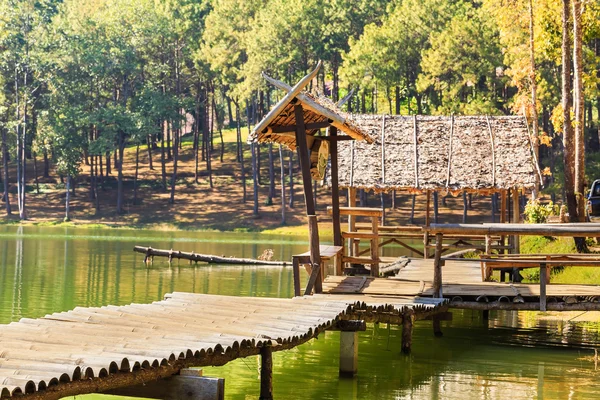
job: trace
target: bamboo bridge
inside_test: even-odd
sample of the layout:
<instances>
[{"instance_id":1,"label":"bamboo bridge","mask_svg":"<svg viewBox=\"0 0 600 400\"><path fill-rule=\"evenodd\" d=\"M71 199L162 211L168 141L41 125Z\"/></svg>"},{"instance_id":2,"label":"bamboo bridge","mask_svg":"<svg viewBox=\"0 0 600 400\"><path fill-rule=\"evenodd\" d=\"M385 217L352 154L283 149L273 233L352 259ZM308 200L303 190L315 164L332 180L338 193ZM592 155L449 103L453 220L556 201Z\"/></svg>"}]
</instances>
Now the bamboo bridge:
<instances>
[{"instance_id":1,"label":"bamboo bridge","mask_svg":"<svg viewBox=\"0 0 600 400\"><path fill-rule=\"evenodd\" d=\"M364 330L364 321L403 324L403 349L409 351L413 321L430 317L445 310L444 300L409 296L386 297L355 294L349 295L325 294L288 299L236 297L185 293L171 293L163 300L148 304L135 304L94 308L76 308L72 311L55 313L38 319L27 318L0 327L0 398L57 399L67 396L95 392L119 393L118 389L146 383L175 375L189 367L222 365L235 359L260 354L262 362L261 385L261 398L272 398L271 389L272 352L290 349L316 337L326 329L341 330L341 346L348 348L349 354L341 354L340 369L347 368L350 374L356 372L357 330Z\"/></svg>"}]
</instances>

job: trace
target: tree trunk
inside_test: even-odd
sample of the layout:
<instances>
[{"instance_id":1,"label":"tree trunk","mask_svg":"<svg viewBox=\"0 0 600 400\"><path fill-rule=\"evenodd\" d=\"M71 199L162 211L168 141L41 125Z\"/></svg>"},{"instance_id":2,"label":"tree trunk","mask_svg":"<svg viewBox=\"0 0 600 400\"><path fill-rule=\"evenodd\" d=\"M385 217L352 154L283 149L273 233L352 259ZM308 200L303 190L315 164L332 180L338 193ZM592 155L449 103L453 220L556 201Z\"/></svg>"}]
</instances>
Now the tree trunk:
<instances>
[{"instance_id":1,"label":"tree trunk","mask_svg":"<svg viewBox=\"0 0 600 400\"><path fill-rule=\"evenodd\" d=\"M34 176L36 188L36 192L38 195L40 194L39 183L37 165L37 156L36 152L33 152L32 156L33 156Z\"/></svg>"},{"instance_id":2,"label":"tree trunk","mask_svg":"<svg viewBox=\"0 0 600 400\"><path fill-rule=\"evenodd\" d=\"M574 46L573 50L574 76L573 90L575 113L575 124L574 128L575 148L575 192L577 200L578 218L578 222L585 222L585 200L584 196L585 170L585 148L584 133L585 129L584 122L585 105L584 101L583 82L582 28L581 25L581 0L572 0L573 24L573 42Z\"/></svg>"},{"instance_id":3,"label":"tree trunk","mask_svg":"<svg viewBox=\"0 0 600 400\"><path fill-rule=\"evenodd\" d=\"M243 200L242 198L243 203L246 203L247 198L246 181L244 161L244 153L243 144L241 140L241 128L239 120L240 120L240 116L239 107L236 106L236 110L238 125L238 133L237 131L238 139L238 143L239 155L238 153L240 164L241 170L241 174L243 193Z\"/></svg>"},{"instance_id":4,"label":"tree trunk","mask_svg":"<svg viewBox=\"0 0 600 400\"><path fill-rule=\"evenodd\" d=\"M167 191L166 172L165 148L165 145L164 132L162 128L163 124L162 122L160 123L161 129L161 178L163 190L165 192Z\"/></svg>"},{"instance_id":5,"label":"tree trunk","mask_svg":"<svg viewBox=\"0 0 600 400\"><path fill-rule=\"evenodd\" d=\"M539 154L538 122L537 101L537 89L536 74L537 74L535 61L534 32L533 5L533 0L529 0L529 10L530 50L530 79L532 103L531 113L532 121L532 142L538 164L540 159ZM536 180L540 178L536 176ZM538 190L537 186L536 190Z\"/></svg>"},{"instance_id":6,"label":"tree trunk","mask_svg":"<svg viewBox=\"0 0 600 400\"><path fill-rule=\"evenodd\" d=\"M100 211L100 206L98 192L98 163L101 162L102 157L99 154L96 159L96 168L93 181L93 187L95 198L95 214L98 215Z\"/></svg>"},{"instance_id":7,"label":"tree trunk","mask_svg":"<svg viewBox=\"0 0 600 400\"><path fill-rule=\"evenodd\" d=\"M563 117L563 136L564 184L565 195L571 223L578 221L578 212L577 201L575 193L575 141L573 128L571 120L572 97L571 90L571 57L570 38L571 24L570 17L571 13L570 6L570 0L562 0L562 26L563 30L562 35L562 95ZM576 238L575 243L579 251L583 251L585 243Z\"/></svg>"},{"instance_id":8,"label":"tree trunk","mask_svg":"<svg viewBox=\"0 0 600 400\"><path fill-rule=\"evenodd\" d=\"M289 175L289 205L290 209L294 209L294 192L293 171L293 158L294 152L290 151L289 164L289 169L288 167Z\"/></svg>"},{"instance_id":9,"label":"tree trunk","mask_svg":"<svg viewBox=\"0 0 600 400\"><path fill-rule=\"evenodd\" d=\"M211 109L210 105L208 101L209 95L208 89L206 89L205 96L206 94L205 110L204 115L205 117L203 133L204 141L204 149L206 160L206 165L209 181L210 188L213 188L212 172L211 163L211 149L212 145L211 134L212 128L209 124L211 119L212 121L211 114L208 113Z\"/></svg>"},{"instance_id":10,"label":"tree trunk","mask_svg":"<svg viewBox=\"0 0 600 400\"><path fill-rule=\"evenodd\" d=\"M90 160L89 167L90 167L89 171L90 177L89 196L89 200L92 201L94 200L96 195L94 185L94 178L95 180L94 171L94 167L96 155L90 155Z\"/></svg>"},{"instance_id":11,"label":"tree trunk","mask_svg":"<svg viewBox=\"0 0 600 400\"><path fill-rule=\"evenodd\" d=\"M9 181L8 158L8 152L6 140L6 131L4 128L0 128L2 131L2 144L1 151L2 149L3 167L3 182L4 180L3 189L3 199L5 204L5 208L7 216L12 215L9 193Z\"/></svg>"},{"instance_id":12,"label":"tree trunk","mask_svg":"<svg viewBox=\"0 0 600 400\"><path fill-rule=\"evenodd\" d=\"M267 205L273 205L273 199L275 196L275 174L274 165L273 144L269 143L268 147L269 169L269 188L267 201Z\"/></svg>"},{"instance_id":13,"label":"tree trunk","mask_svg":"<svg viewBox=\"0 0 600 400\"><path fill-rule=\"evenodd\" d=\"M400 108L401 104L400 99L400 88L399 86L395 86L395 111L396 115L400 115Z\"/></svg>"},{"instance_id":14,"label":"tree trunk","mask_svg":"<svg viewBox=\"0 0 600 400\"><path fill-rule=\"evenodd\" d=\"M252 143L251 146L252 163L253 185L253 217L259 217L258 204L258 191L259 187L258 182L258 177L257 168L258 170L256 149L257 145L256 143Z\"/></svg>"},{"instance_id":15,"label":"tree trunk","mask_svg":"<svg viewBox=\"0 0 600 400\"><path fill-rule=\"evenodd\" d=\"M65 212L65 216L64 221L70 221L70 201L71 191L70 193L71 178L70 174L68 174L66 180L66 189Z\"/></svg>"},{"instance_id":16,"label":"tree trunk","mask_svg":"<svg viewBox=\"0 0 600 400\"><path fill-rule=\"evenodd\" d=\"M281 177L281 218L282 216L281 223L284 226L286 222L286 206L285 201L286 203L285 184L285 169L284 164L285 166L283 155L282 145L280 143L279 148L280 169Z\"/></svg>"},{"instance_id":17,"label":"tree trunk","mask_svg":"<svg viewBox=\"0 0 600 400\"><path fill-rule=\"evenodd\" d=\"M167 160L171 160L172 158L171 134L170 124L168 121L164 121L163 126L163 128L166 132L166 136L167 146L166 151L167 149Z\"/></svg>"},{"instance_id":18,"label":"tree trunk","mask_svg":"<svg viewBox=\"0 0 600 400\"><path fill-rule=\"evenodd\" d=\"M175 189L177 177L178 160L179 148L179 134L180 128L178 127L174 132L173 155L173 171L171 179L171 184L169 204L174 204L175 202L174 197L175 199Z\"/></svg>"},{"instance_id":19,"label":"tree trunk","mask_svg":"<svg viewBox=\"0 0 600 400\"><path fill-rule=\"evenodd\" d=\"M139 163L139 151L140 147L139 142L136 147L136 157L135 166L134 183L134 187L133 204L136 205L137 203L138 186L137 181L138 181Z\"/></svg>"},{"instance_id":20,"label":"tree trunk","mask_svg":"<svg viewBox=\"0 0 600 400\"><path fill-rule=\"evenodd\" d=\"M44 147L43 154L44 166L43 177L45 178L49 178L49 168L50 170L48 154L46 149Z\"/></svg>"},{"instance_id":21,"label":"tree trunk","mask_svg":"<svg viewBox=\"0 0 600 400\"><path fill-rule=\"evenodd\" d=\"M152 135L147 135L147 150L148 156L149 170L154 170L153 166L152 153Z\"/></svg>"},{"instance_id":22,"label":"tree trunk","mask_svg":"<svg viewBox=\"0 0 600 400\"><path fill-rule=\"evenodd\" d=\"M110 152L106 152L105 158L106 176L112 175L111 174L111 167Z\"/></svg>"},{"instance_id":23,"label":"tree trunk","mask_svg":"<svg viewBox=\"0 0 600 400\"><path fill-rule=\"evenodd\" d=\"M123 132L119 132L118 147L118 157L119 159L117 165L116 164L118 174L117 177L117 213L122 215L123 211L123 171L122 173L123 165L123 159L124 145L125 145L124 141Z\"/></svg>"}]
</instances>

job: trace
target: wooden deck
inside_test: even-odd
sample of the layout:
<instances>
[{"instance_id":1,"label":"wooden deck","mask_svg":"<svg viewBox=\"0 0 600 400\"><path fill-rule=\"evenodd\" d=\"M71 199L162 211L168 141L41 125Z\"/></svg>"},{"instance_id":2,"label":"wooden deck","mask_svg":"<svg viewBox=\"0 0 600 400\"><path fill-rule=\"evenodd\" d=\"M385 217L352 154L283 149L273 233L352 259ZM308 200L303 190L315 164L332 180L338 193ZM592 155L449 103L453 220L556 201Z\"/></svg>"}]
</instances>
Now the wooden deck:
<instances>
[{"instance_id":1,"label":"wooden deck","mask_svg":"<svg viewBox=\"0 0 600 400\"><path fill-rule=\"evenodd\" d=\"M27 319L0 326L0 398L4 399L25 394L24 399L58 399L65 396L104 391L170 376L183 368L193 366L222 365L234 359L260 353L262 347L271 345L272 351L285 350L299 345L315 337L324 330L334 328L340 319L360 319L377 322L401 321L404 314L409 313L417 319L429 316L444 309L444 299L420 298L416 296L400 297L381 297L362 294L331 295L325 294L288 299L236 297L180 293L166 295L165 300L147 304L136 304L95 308L77 308L71 311L52 314L38 319Z\"/></svg>"},{"instance_id":2,"label":"wooden deck","mask_svg":"<svg viewBox=\"0 0 600 400\"><path fill-rule=\"evenodd\" d=\"M514 309L539 310L540 284L481 282L481 264L477 261L470 262L449 260L444 264L442 290L444 298L450 300L449 307L480 309ZM323 292L333 294L351 294L433 297L434 261L429 259L411 259L410 263L393 278L382 278L339 276L328 276L323 285ZM551 284L546 286L546 294L548 298L548 310L600 310L600 286L591 285Z\"/></svg>"}]
</instances>

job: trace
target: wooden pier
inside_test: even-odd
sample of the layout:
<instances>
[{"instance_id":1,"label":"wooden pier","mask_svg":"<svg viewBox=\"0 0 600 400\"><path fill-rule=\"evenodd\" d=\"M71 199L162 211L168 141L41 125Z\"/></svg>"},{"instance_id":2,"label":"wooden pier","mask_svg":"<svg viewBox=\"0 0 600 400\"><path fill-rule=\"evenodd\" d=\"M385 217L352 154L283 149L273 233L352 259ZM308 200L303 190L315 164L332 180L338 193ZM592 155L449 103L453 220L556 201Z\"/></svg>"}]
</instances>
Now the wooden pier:
<instances>
[{"instance_id":1,"label":"wooden pier","mask_svg":"<svg viewBox=\"0 0 600 400\"><path fill-rule=\"evenodd\" d=\"M269 364L271 353L292 348L318 336L323 330L331 329L357 331L365 321L404 324L408 340L414 319L424 319L445 310L444 300L409 296L383 297L357 294L341 295L326 294L289 299L236 297L182 293L173 293L152 304L136 304L95 308L76 308L72 311L56 313L37 319L24 319L0 327L0 398L57 399L67 396L95 392L106 392L171 376L190 366L218 366L238 358L261 354L264 366ZM351 350L357 351L357 340L351 341ZM261 387L269 388L270 381L262 381ZM261 379L270 379L270 374L262 374ZM343 322L350 321L363 321L357 324Z\"/></svg>"}]
</instances>

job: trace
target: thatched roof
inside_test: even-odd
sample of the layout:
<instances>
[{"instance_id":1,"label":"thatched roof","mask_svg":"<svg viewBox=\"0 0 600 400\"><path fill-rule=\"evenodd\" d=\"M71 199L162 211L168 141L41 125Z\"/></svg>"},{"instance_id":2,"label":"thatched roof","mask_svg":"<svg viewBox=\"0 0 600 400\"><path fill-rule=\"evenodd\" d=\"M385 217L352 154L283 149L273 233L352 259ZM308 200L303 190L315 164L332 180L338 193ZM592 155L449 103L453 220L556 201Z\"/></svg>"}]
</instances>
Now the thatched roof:
<instances>
[{"instance_id":1,"label":"thatched roof","mask_svg":"<svg viewBox=\"0 0 600 400\"><path fill-rule=\"evenodd\" d=\"M374 144L343 142L338 143L339 183L340 187L353 187L377 191L404 190L415 192L426 190L439 190L457 193L463 190L482 192L489 192L516 187L529 189L535 186L536 176L539 172L534 163L526 119L519 116L503 116L499 117L471 116L442 117L438 116L405 116L353 115L353 121L364 131L377 138Z\"/></svg>"},{"instance_id":2,"label":"thatched roof","mask_svg":"<svg viewBox=\"0 0 600 400\"><path fill-rule=\"evenodd\" d=\"M334 126L342 133L347 135L356 140L372 143L374 139L362 131L352 120L349 114L343 112L330 100L324 97L316 97L305 91L301 91L311 79L315 76L321 65L320 61L315 69L293 87L263 74L264 78L279 89L286 91L287 95L276 104L273 108L254 128L248 138L247 143L260 142L270 142L282 144L292 150L296 149L295 136L296 119L294 109L297 104L302 105L304 122L309 141L308 147L311 148L313 138L320 130L330 125Z\"/></svg>"}]
</instances>

